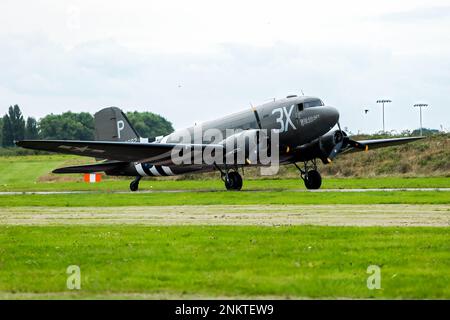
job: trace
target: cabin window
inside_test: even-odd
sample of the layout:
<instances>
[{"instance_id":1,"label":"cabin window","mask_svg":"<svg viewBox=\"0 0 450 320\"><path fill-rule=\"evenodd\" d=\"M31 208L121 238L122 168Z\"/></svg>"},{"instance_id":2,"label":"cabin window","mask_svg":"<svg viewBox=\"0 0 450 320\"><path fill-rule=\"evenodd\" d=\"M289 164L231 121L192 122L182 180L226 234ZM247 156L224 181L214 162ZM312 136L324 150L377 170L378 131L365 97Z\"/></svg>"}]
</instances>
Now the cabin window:
<instances>
[{"instance_id":1,"label":"cabin window","mask_svg":"<svg viewBox=\"0 0 450 320\"><path fill-rule=\"evenodd\" d=\"M320 106L323 106L324 105L322 101L319 99L314 99L316 100L312 100L310 101L304 102L304 107L305 109L308 108Z\"/></svg>"},{"instance_id":2,"label":"cabin window","mask_svg":"<svg viewBox=\"0 0 450 320\"><path fill-rule=\"evenodd\" d=\"M304 107L303 103L300 103L297 105L298 111L303 111Z\"/></svg>"}]
</instances>

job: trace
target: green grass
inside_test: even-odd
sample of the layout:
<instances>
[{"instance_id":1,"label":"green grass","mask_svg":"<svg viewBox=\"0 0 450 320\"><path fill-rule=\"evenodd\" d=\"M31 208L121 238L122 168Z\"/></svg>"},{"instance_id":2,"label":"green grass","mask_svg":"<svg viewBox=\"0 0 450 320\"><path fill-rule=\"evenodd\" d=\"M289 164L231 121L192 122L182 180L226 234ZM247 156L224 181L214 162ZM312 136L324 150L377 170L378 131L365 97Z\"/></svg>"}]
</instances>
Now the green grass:
<instances>
[{"instance_id":1,"label":"green grass","mask_svg":"<svg viewBox=\"0 0 450 320\"><path fill-rule=\"evenodd\" d=\"M170 298L171 294L201 295L209 297L222 296L333 297L368 298L450 298L450 232L448 228L374 228L298 226L294 227L153 227L131 226L79 227L49 227L1 226L0 231L0 296L13 293L55 293L61 296L69 292L66 288L66 268L70 265L78 265L81 269L82 289L75 297L98 295L106 297L111 293L164 293ZM366 271L369 265L381 266L381 290L368 290L366 283L368 275Z\"/></svg>"},{"instance_id":2,"label":"green grass","mask_svg":"<svg viewBox=\"0 0 450 320\"><path fill-rule=\"evenodd\" d=\"M179 226L163 227L127 226L5 226L0 224L0 297L13 298L28 293L47 294L49 298L68 297L126 297L130 294L156 294L163 298L196 296L211 297L313 297L388 298L439 298L450 299L450 232L449 228L326 227L308 226L281 227L217 226ZM0 195L0 207L41 206L61 207L112 206L199 205L332 204L450 204L450 192L399 191L393 192L308 193L294 191L304 188L302 181L295 179L266 179L244 180L244 192L226 192L217 175L217 180L148 180L141 183L142 190L185 190L177 193L112 194L108 191L128 191L129 180L106 180L99 184L86 184L82 182L40 182L53 168L74 164L74 158L65 156L35 156L0 158L0 191L76 191L93 190L99 192L92 194L25 195ZM322 187L332 189L353 188L450 188L450 179L443 177L417 178L383 177L379 178L325 178ZM82 291L75 293L66 289L66 268L70 265L80 265L82 272ZM379 265L382 270L382 290L371 291L366 288L367 270L368 265ZM213 192L194 192L206 189ZM79 179L81 174L68 179Z\"/></svg>"},{"instance_id":3,"label":"green grass","mask_svg":"<svg viewBox=\"0 0 450 320\"><path fill-rule=\"evenodd\" d=\"M28 194L24 195L7 195L0 196L0 207L41 206L64 207L80 207L91 206L95 207L126 206L155 206L188 205L216 205L287 204L392 204L450 204L450 192L403 191L389 192L345 192L309 193L290 191L268 192L231 192L223 191L221 192L187 192L165 193L129 194L109 194L105 193L91 194L73 194L39 195Z\"/></svg>"},{"instance_id":4,"label":"green grass","mask_svg":"<svg viewBox=\"0 0 450 320\"><path fill-rule=\"evenodd\" d=\"M384 178L324 178L322 188L325 189L344 189L359 188L363 189L378 188L450 188L450 178L442 177L418 178L398 178L386 177ZM36 183L31 179L26 182L25 181L4 183L3 178L0 178L0 191L106 191L128 191L130 180L107 180L97 184L89 184L82 182L56 182ZM220 191L224 190L224 186L218 175L217 180L143 180L141 183L141 190L205 190ZM299 179L254 179L252 180L244 180L244 190L276 190L305 189L303 182Z\"/></svg>"},{"instance_id":5,"label":"green grass","mask_svg":"<svg viewBox=\"0 0 450 320\"><path fill-rule=\"evenodd\" d=\"M47 156L34 156L12 157L0 157L0 184L1 188L5 188L5 185L18 185L23 184L28 185L32 185L37 182L38 178L48 173L69 159L71 157L57 155L53 156Z\"/></svg>"}]
</instances>

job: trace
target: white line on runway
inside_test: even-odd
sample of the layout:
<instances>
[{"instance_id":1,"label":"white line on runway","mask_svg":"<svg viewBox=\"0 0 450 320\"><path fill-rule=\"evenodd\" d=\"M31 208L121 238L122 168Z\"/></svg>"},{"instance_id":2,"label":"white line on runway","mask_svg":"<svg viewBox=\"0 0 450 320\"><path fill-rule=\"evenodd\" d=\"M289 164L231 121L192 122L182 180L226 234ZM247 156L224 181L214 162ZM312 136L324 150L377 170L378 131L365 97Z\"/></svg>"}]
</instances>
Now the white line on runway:
<instances>
[{"instance_id":1,"label":"white line on runway","mask_svg":"<svg viewBox=\"0 0 450 320\"><path fill-rule=\"evenodd\" d=\"M161 193L173 193L196 192L225 192L225 190L211 190L203 189L201 190L145 190L137 192L121 191L101 191L103 190L95 191L40 191L18 192L0 192L0 195L42 195L87 194L100 194L104 193L111 194L138 194ZM257 189L243 190L240 192L263 192L278 191L301 192L326 193L338 192L342 193L349 192L387 192L410 191L418 191L431 192L435 191L444 192L450 192L450 188L372 188L368 189L323 189L317 190L295 189Z\"/></svg>"}]
</instances>

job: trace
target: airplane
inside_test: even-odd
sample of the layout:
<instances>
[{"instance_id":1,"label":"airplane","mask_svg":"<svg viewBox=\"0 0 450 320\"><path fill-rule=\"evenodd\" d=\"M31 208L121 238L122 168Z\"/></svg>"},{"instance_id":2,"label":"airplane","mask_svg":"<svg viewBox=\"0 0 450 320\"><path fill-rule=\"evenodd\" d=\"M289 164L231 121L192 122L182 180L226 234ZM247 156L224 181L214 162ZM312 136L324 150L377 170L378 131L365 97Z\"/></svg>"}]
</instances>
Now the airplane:
<instances>
[{"instance_id":1,"label":"airplane","mask_svg":"<svg viewBox=\"0 0 450 320\"><path fill-rule=\"evenodd\" d=\"M313 190L321 188L322 178L317 168L317 160L321 160L323 164L329 164L340 154L403 144L422 139L422 137L409 137L354 141L340 127L338 110L331 106L327 106L319 97L290 95L285 98L265 103L215 120L202 123L201 128L205 130L214 129L224 134L227 129L238 130L235 134L221 141L210 142L202 137L199 143L192 140L180 144L178 130L166 136L145 139L139 136L124 113L120 109L113 107L105 108L95 114L95 141L41 140L25 140L16 142L17 146L30 149L97 158L99 162L87 165L67 167L54 170L55 174L94 173L102 172L111 176L127 176L136 178L130 184L130 191L138 191L141 179L145 177L167 176L219 171L227 190L240 191L243 185L243 180L239 170L252 166L265 166L259 161L251 162L248 157L246 146L225 151L227 155L233 154L232 163L204 163L175 163L172 157L175 149L183 150L179 154L196 149L202 152L211 147L221 151L226 149L226 142L237 138L243 132L255 135L258 146L264 144L260 134L263 130L278 133L278 143L273 147L266 143L268 153L278 152L278 165L293 165L298 169L307 189ZM238 162L234 154L240 152L245 154L245 162ZM183 130L192 134L198 125Z\"/></svg>"}]
</instances>

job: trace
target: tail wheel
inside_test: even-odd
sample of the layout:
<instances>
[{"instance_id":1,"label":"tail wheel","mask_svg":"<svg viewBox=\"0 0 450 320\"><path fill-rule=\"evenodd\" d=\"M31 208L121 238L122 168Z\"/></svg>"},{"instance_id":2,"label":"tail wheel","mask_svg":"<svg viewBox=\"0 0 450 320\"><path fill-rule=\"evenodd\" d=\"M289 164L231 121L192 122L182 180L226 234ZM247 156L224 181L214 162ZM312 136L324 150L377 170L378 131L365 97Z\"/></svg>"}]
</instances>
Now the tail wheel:
<instances>
[{"instance_id":1,"label":"tail wheel","mask_svg":"<svg viewBox=\"0 0 450 320\"><path fill-rule=\"evenodd\" d=\"M320 173L316 170L311 170L307 172L304 178L305 187L308 189L313 190L319 189L321 187L322 179Z\"/></svg>"},{"instance_id":2,"label":"tail wheel","mask_svg":"<svg viewBox=\"0 0 450 320\"><path fill-rule=\"evenodd\" d=\"M135 192L139 190L139 183L141 179L139 176L138 178L137 178L133 181L130 183L130 190L133 192Z\"/></svg>"},{"instance_id":3,"label":"tail wheel","mask_svg":"<svg viewBox=\"0 0 450 320\"><path fill-rule=\"evenodd\" d=\"M225 179L225 185L227 190L234 190L238 191L242 189L243 184L243 180L241 176L238 172L232 171L234 172L229 172L226 178Z\"/></svg>"}]
</instances>

